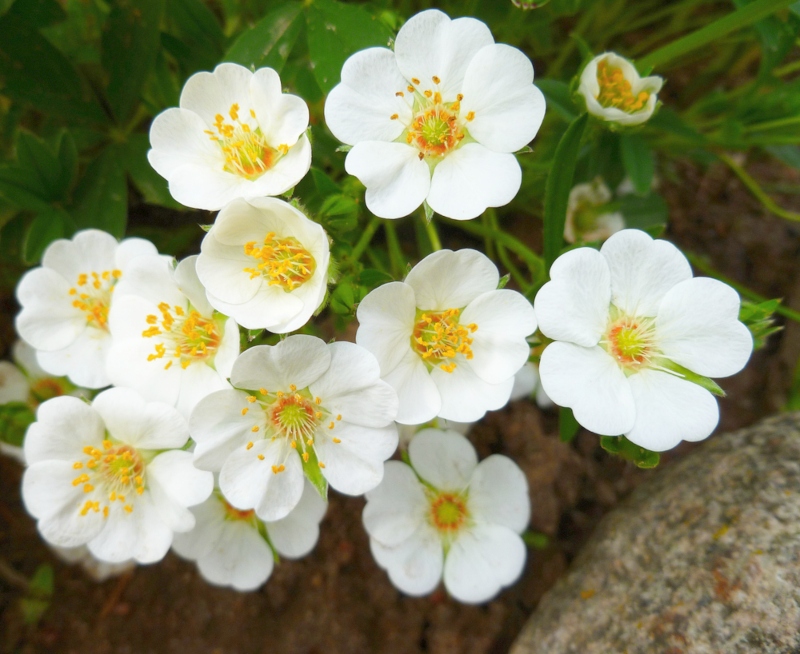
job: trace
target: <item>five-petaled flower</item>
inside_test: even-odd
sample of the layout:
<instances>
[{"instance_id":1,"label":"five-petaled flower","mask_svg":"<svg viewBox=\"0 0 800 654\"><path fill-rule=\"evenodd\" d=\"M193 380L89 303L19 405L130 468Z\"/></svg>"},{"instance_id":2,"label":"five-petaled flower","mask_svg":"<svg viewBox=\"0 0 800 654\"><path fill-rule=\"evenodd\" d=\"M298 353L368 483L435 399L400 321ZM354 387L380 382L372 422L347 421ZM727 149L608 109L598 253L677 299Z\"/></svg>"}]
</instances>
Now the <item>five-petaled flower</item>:
<instances>
[{"instance_id":1,"label":"five-petaled flower","mask_svg":"<svg viewBox=\"0 0 800 654\"><path fill-rule=\"evenodd\" d=\"M345 170L365 183L367 208L382 218L397 218L410 214L425 201L438 214L456 219L472 219L488 208L509 204L521 186L521 169L513 153L531 141L540 127L545 111L544 97L533 84L533 68L529 59L517 48L495 43L487 25L471 17L452 20L439 10L426 10L409 19L397 35L394 52L385 48L371 48L352 55L343 66L341 83L330 92L325 107L325 119L332 133L342 141L354 146L347 156Z\"/></svg>"},{"instance_id":2,"label":"five-petaled flower","mask_svg":"<svg viewBox=\"0 0 800 654\"><path fill-rule=\"evenodd\" d=\"M170 193L180 203L197 209L218 210L235 198L250 198L279 195L296 185L310 169L311 147L306 132L309 121L308 106L299 96L282 93L280 77L271 68L262 68L254 72L240 65L226 63L218 65L213 73L199 72L188 79L181 93L180 108L171 108L155 117L150 130L151 149L147 159L157 172L168 180Z\"/></svg>"},{"instance_id":3,"label":"five-petaled flower","mask_svg":"<svg viewBox=\"0 0 800 654\"><path fill-rule=\"evenodd\" d=\"M520 535L528 524L530 509L527 482L521 470L507 457L494 454L478 464L476 451L466 438L455 432L427 429L418 433L411 442L408 450L411 466L393 461L387 463L384 479L376 489L368 493L362 520L370 537L371 550L378 564L387 570L393 585L409 595L423 595L432 591L443 577L448 592L460 602L475 603L487 601L518 578L524 565L527 551Z\"/></svg>"},{"instance_id":4,"label":"five-petaled flower","mask_svg":"<svg viewBox=\"0 0 800 654\"><path fill-rule=\"evenodd\" d=\"M567 210L564 234L564 239L570 243L604 240L625 227L624 217L622 213L609 206L613 198L612 192L601 178L597 177L590 182L575 185L570 191Z\"/></svg>"},{"instance_id":5,"label":"five-petaled flower","mask_svg":"<svg viewBox=\"0 0 800 654\"><path fill-rule=\"evenodd\" d=\"M632 63L619 55L609 52L597 56L586 65L581 74L578 91L585 101L588 112L604 121L623 126L630 126L642 124L652 116L657 104L657 95L663 85L664 79L658 76L641 77Z\"/></svg>"},{"instance_id":6,"label":"five-petaled flower","mask_svg":"<svg viewBox=\"0 0 800 654\"><path fill-rule=\"evenodd\" d=\"M572 408L578 423L601 435L624 435L631 441L650 450L663 451L672 448L682 440L697 441L708 437L718 423L718 406L704 378L730 376L741 370L748 360L754 343L747 327L738 320L740 302L738 294L728 285L710 278L693 278L689 263L674 245L637 230L622 230L607 240L599 251L583 247L565 253L555 261L550 271L551 281L544 285L535 298L535 312L542 333L555 340L542 353L540 365L541 382L548 396L558 405Z\"/></svg>"},{"instance_id":7,"label":"five-petaled flower","mask_svg":"<svg viewBox=\"0 0 800 654\"><path fill-rule=\"evenodd\" d=\"M495 265L484 254L466 248L459 251L441 250L426 257L410 271L404 282L390 282L370 292L359 305L357 312L359 323L356 341L375 355L380 363L382 377L396 389L400 400L397 421L406 424L421 424L438 417L463 422L477 421L489 410L501 408L509 399L515 374L529 358L530 348L525 338L536 329L533 307L520 293L506 289L498 290L499 274Z\"/></svg>"}]
</instances>

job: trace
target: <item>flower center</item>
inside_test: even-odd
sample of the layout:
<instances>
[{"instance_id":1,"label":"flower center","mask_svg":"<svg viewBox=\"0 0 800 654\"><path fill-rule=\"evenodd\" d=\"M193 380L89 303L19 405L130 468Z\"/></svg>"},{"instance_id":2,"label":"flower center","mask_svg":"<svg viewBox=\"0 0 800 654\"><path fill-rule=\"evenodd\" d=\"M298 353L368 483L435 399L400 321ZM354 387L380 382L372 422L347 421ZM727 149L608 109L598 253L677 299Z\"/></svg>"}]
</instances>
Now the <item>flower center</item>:
<instances>
[{"instance_id":1,"label":"flower center","mask_svg":"<svg viewBox=\"0 0 800 654\"><path fill-rule=\"evenodd\" d=\"M313 256L303 246L295 237L277 238L275 234L271 232L266 235L262 246L258 247L255 241L249 242L244 245L244 253L257 261L256 267L245 267L243 271L249 273L251 280L259 275L268 280L269 285L277 285L283 288L286 292L290 292L308 281L314 274L316 267L316 262Z\"/></svg>"},{"instance_id":2,"label":"flower center","mask_svg":"<svg viewBox=\"0 0 800 654\"><path fill-rule=\"evenodd\" d=\"M431 522L436 529L445 534L452 535L464 526L469 516L464 497L457 494L444 492L433 496L430 501L430 518Z\"/></svg>"},{"instance_id":3,"label":"flower center","mask_svg":"<svg viewBox=\"0 0 800 654\"><path fill-rule=\"evenodd\" d=\"M225 520L244 521L252 521L255 515L255 510L239 510L228 503L225 499L220 496L219 498L225 510Z\"/></svg>"},{"instance_id":4,"label":"flower center","mask_svg":"<svg viewBox=\"0 0 800 654\"><path fill-rule=\"evenodd\" d=\"M424 361L432 366L438 366L449 374L457 368L455 359L460 353L467 359L473 359L471 347L473 340L470 335L478 329L477 324L462 325L459 321L461 309L449 309L442 312L417 312L417 320L411 338L412 348L421 356Z\"/></svg>"},{"instance_id":5,"label":"flower center","mask_svg":"<svg viewBox=\"0 0 800 654\"><path fill-rule=\"evenodd\" d=\"M148 355L147 361L167 358L164 370L169 369L176 360L184 370L194 362L212 360L222 340L221 330L213 318L205 318L195 310L186 311L178 305L172 307L163 302L157 306L161 312L161 319L153 313L147 316L146 321L149 326L141 335L146 338L161 337L154 347L154 352Z\"/></svg>"},{"instance_id":6,"label":"flower center","mask_svg":"<svg viewBox=\"0 0 800 654\"><path fill-rule=\"evenodd\" d=\"M285 143L273 148L268 144L256 120L256 112L251 109L249 113L252 121L242 122L239 117L240 106L234 102L228 112L232 122L228 123L222 114L216 114L213 130L204 130L211 140L217 142L225 155L224 170L248 179L256 179L273 167L282 156L288 153L289 148Z\"/></svg>"},{"instance_id":7,"label":"flower center","mask_svg":"<svg viewBox=\"0 0 800 654\"><path fill-rule=\"evenodd\" d=\"M630 370L640 369L644 365L649 364L655 351L654 344L654 322L651 318L623 316L611 322L601 343L623 368Z\"/></svg>"},{"instance_id":8,"label":"flower center","mask_svg":"<svg viewBox=\"0 0 800 654\"><path fill-rule=\"evenodd\" d=\"M145 463L141 455L135 448L125 444L115 445L111 440L105 439L102 443L102 450L91 445L83 448L86 459L74 462L73 469L82 471L72 482L73 487L82 486L83 493L92 494L91 499L87 499L80 511L80 516L85 516L91 511L98 513L102 510L103 517L107 517L114 502L120 502L125 512L131 513L134 507L132 502L134 495L143 495L145 488Z\"/></svg>"},{"instance_id":9,"label":"flower center","mask_svg":"<svg viewBox=\"0 0 800 654\"><path fill-rule=\"evenodd\" d=\"M604 60L598 63L597 72L597 78L600 88L600 92L597 98L598 103L605 108L613 107L628 113L634 113L644 108L650 98L650 92L642 91L634 96L631 84L625 77L621 69L610 65Z\"/></svg>"},{"instance_id":10,"label":"flower center","mask_svg":"<svg viewBox=\"0 0 800 654\"><path fill-rule=\"evenodd\" d=\"M73 298L72 306L79 309L84 313L89 326L108 331L107 323L111 296L115 285L121 276L121 271L115 269L110 271L83 273L79 274L76 285L70 289L69 293Z\"/></svg>"},{"instance_id":11,"label":"flower center","mask_svg":"<svg viewBox=\"0 0 800 654\"><path fill-rule=\"evenodd\" d=\"M407 87L406 91L397 91L396 96L404 98L408 92L413 100L412 109L414 114L410 124L406 125L405 142L419 149L419 159L432 158L441 158L453 150L458 148L467 134L464 123L474 120L474 112L469 112L463 122L459 117L460 103L463 99L463 95L459 94L455 102L445 103L438 88L442 81L436 76L432 76L433 88L422 89L420 79L412 78L412 84ZM393 114L390 119L399 120L399 114Z\"/></svg>"}]
</instances>

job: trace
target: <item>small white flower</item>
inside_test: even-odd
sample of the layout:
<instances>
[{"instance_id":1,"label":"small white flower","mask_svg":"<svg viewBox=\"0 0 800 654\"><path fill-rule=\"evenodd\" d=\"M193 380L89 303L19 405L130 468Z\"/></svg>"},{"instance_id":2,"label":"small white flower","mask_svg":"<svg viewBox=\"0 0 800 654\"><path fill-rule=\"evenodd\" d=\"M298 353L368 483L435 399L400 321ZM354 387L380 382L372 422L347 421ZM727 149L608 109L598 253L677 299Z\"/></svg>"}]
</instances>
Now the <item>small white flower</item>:
<instances>
[{"instance_id":1,"label":"small white flower","mask_svg":"<svg viewBox=\"0 0 800 654\"><path fill-rule=\"evenodd\" d=\"M68 548L53 546L51 544L51 548L60 559L70 564L79 564L90 578L99 583L113 577L121 575L134 569L137 564L133 561L126 561L119 563L110 563L99 559L93 556L87 546L81 546Z\"/></svg>"},{"instance_id":2,"label":"small white flower","mask_svg":"<svg viewBox=\"0 0 800 654\"><path fill-rule=\"evenodd\" d=\"M579 184L573 187L569 196L564 233L565 240L570 243L605 240L615 233L623 229L625 225L624 217L620 212L608 210L607 205L612 201L613 196L611 191L599 176L591 182Z\"/></svg>"},{"instance_id":3,"label":"small white flower","mask_svg":"<svg viewBox=\"0 0 800 654\"><path fill-rule=\"evenodd\" d=\"M609 52L597 56L588 63L581 74L578 92L583 96L589 113L605 121L625 126L639 125L645 122L653 115L657 102L657 95L663 85L664 79L658 76L641 77L632 63L619 55Z\"/></svg>"},{"instance_id":4,"label":"small white flower","mask_svg":"<svg viewBox=\"0 0 800 654\"><path fill-rule=\"evenodd\" d=\"M468 603L486 602L518 578L524 566L527 551L520 535L528 524L530 509L527 482L523 474L513 461L503 455L492 455L479 464L475 450L466 438L454 432L429 429L419 433L409 445L409 457L413 468L401 462L387 462L384 480L375 490L368 492L362 520L370 537L371 550L378 564L388 571L392 583L403 592L417 596L430 593L443 577L448 592L457 600Z\"/></svg>"},{"instance_id":5,"label":"small white flower","mask_svg":"<svg viewBox=\"0 0 800 654\"><path fill-rule=\"evenodd\" d=\"M147 159L157 172L168 180L170 192L177 201L187 206L200 209L217 210L235 198L250 198L279 195L295 186L310 169L311 147L306 132L309 121L308 106L299 96L283 94L279 75L268 67L253 72L239 64L222 63L212 72L199 72L190 77L181 92L180 107L168 109L155 118L150 129L151 148Z\"/></svg>"},{"instance_id":6,"label":"small white flower","mask_svg":"<svg viewBox=\"0 0 800 654\"><path fill-rule=\"evenodd\" d=\"M203 502L213 490L213 475L193 467L191 453L178 450L189 440L186 420L174 408L159 402L147 403L133 390L114 388L100 393L90 405L74 397L58 397L43 403L38 409L36 422L29 427L25 440L25 455L29 466L23 478L22 493L27 510L38 520L39 531L49 543L61 547L87 545L93 556L114 564L132 559L144 564L162 559L172 543L173 532L192 530L195 520L187 507Z\"/></svg>"},{"instance_id":7,"label":"small white flower","mask_svg":"<svg viewBox=\"0 0 800 654\"><path fill-rule=\"evenodd\" d=\"M385 48L372 48L355 53L344 64L340 84L331 91L325 105L325 119L334 136L353 147L346 157L346 170L367 186L366 203L371 212L383 218L398 218L409 214L426 201L435 212L454 219L472 219L489 207L503 206L513 199L521 185L521 169L513 153L531 141L540 127L545 111L545 98L533 84L533 68L529 59L514 47L495 43L487 25L470 17L452 20L439 10L428 10L411 17L397 35L394 52Z\"/></svg>"},{"instance_id":8,"label":"small white flower","mask_svg":"<svg viewBox=\"0 0 800 654\"><path fill-rule=\"evenodd\" d=\"M399 437L399 445L401 449L406 449L417 433L425 429L434 428L449 431L453 431L466 436L476 422L461 422L439 418L435 418L427 423L416 425L405 425L397 422L397 426Z\"/></svg>"},{"instance_id":9,"label":"small white flower","mask_svg":"<svg viewBox=\"0 0 800 654\"><path fill-rule=\"evenodd\" d=\"M100 388L111 384L106 372L106 356L111 343L108 321L112 292L120 279L125 276L128 266L140 255L157 255L156 248L146 240L134 238L119 242L107 233L93 229L79 232L70 240L60 239L53 242L44 252L42 266L26 273L17 287L17 298L22 308L16 319L16 329L20 336L37 350L38 365L55 376L68 376L73 383L88 388Z\"/></svg>"},{"instance_id":10,"label":"small white flower","mask_svg":"<svg viewBox=\"0 0 800 654\"><path fill-rule=\"evenodd\" d=\"M737 293L727 285L709 278L693 278L689 263L674 245L637 230L622 230L607 240L599 251L581 247L561 255L550 269L551 281L544 285L535 298L535 311L542 333L555 340L543 351L540 364L541 383L555 404L572 408L578 423L600 435L624 435L633 442L655 452L672 448L682 440L699 441L709 436L718 423L718 405L711 392L685 378L689 373L705 377L727 377L740 371L748 360L754 345L749 330L738 319L740 303Z\"/></svg>"},{"instance_id":11,"label":"small white flower","mask_svg":"<svg viewBox=\"0 0 800 654\"><path fill-rule=\"evenodd\" d=\"M241 591L254 590L267 581L274 567L274 551L287 558L300 558L309 553L317 543L320 524L328 505L307 480L300 501L285 518L271 522L263 522L257 518L253 510L238 510L226 501L217 491L204 503L191 509L197 521L194 529L190 532L176 535L173 542L173 550L184 558L196 561L201 575L210 583L221 586L229 586Z\"/></svg>"},{"instance_id":12,"label":"small white flower","mask_svg":"<svg viewBox=\"0 0 800 654\"><path fill-rule=\"evenodd\" d=\"M283 518L298 504L303 491L304 467L314 466L314 474L320 472L334 489L349 495L359 495L375 487L382 479L384 462L396 450L398 438L394 420L397 409L397 397L392 388L380 379L378 363L370 353L355 344L344 342L326 344L320 338L293 334L275 346L257 346L243 352L234 364L230 379L236 390L217 391L201 401L190 417L190 431L196 443L195 464L202 469L220 471L219 484L226 499L240 510L254 509L261 520L273 521Z\"/></svg>"},{"instance_id":13,"label":"small white flower","mask_svg":"<svg viewBox=\"0 0 800 654\"><path fill-rule=\"evenodd\" d=\"M325 298L330 255L327 235L320 225L308 219L303 213L287 203L274 198L262 198L249 201L234 200L219 213L212 228L204 238L197 264L197 274L206 289L209 302L219 311L234 318L239 324L249 329L266 329L278 333L292 332L305 324Z\"/></svg>"},{"instance_id":14,"label":"small white flower","mask_svg":"<svg viewBox=\"0 0 800 654\"><path fill-rule=\"evenodd\" d=\"M529 357L530 349L525 338L537 329L533 309L521 294L508 289L498 290L499 274L495 265L483 253L467 249L458 251L442 250L429 255L413 268L403 282L390 282L370 292L359 305L357 312L359 323L356 341L376 356L381 366L381 377L394 387L400 399L397 421L406 424L422 424L438 417L461 422L472 422L481 418L487 410L499 409L508 402L516 373Z\"/></svg>"},{"instance_id":15,"label":"small white flower","mask_svg":"<svg viewBox=\"0 0 800 654\"><path fill-rule=\"evenodd\" d=\"M141 257L132 264L128 276L118 285L109 318L109 326L114 340L108 355L108 375L115 385L135 389L147 399L172 404L187 417L199 400L214 391L230 387L226 381L240 348L238 326L234 320L215 313L197 276L195 269L197 256L187 257L174 268L172 263L158 257Z\"/></svg>"},{"instance_id":16,"label":"small white flower","mask_svg":"<svg viewBox=\"0 0 800 654\"><path fill-rule=\"evenodd\" d=\"M512 401L534 396L537 406L542 409L547 409L552 407L553 403L545 391L541 384L538 365L532 362L527 362L518 372L515 377L510 399Z\"/></svg>"}]
</instances>

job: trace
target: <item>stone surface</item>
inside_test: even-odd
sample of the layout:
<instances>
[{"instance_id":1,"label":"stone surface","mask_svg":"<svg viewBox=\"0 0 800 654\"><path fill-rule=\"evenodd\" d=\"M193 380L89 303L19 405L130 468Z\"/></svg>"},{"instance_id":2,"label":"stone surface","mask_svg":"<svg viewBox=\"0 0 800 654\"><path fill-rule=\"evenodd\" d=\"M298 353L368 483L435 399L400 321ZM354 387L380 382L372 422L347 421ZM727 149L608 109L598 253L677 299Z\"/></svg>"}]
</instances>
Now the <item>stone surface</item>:
<instances>
[{"instance_id":1,"label":"stone surface","mask_svg":"<svg viewBox=\"0 0 800 654\"><path fill-rule=\"evenodd\" d=\"M684 459L657 473L603 520L567 574L544 598L513 646L511 654L728 654L800 654L800 412L768 419L748 429L713 437Z\"/></svg>"}]
</instances>

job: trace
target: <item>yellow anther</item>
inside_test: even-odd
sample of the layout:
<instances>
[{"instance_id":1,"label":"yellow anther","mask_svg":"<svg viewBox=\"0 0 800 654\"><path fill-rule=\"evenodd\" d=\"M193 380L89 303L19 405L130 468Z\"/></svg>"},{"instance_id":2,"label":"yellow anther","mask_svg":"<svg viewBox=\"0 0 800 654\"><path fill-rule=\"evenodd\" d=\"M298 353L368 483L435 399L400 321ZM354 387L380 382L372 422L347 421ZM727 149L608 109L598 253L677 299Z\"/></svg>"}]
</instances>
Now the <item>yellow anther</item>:
<instances>
[{"instance_id":1,"label":"yellow anther","mask_svg":"<svg viewBox=\"0 0 800 654\"><path fill-rule=\"evenodd\" d=\"M247 401L250 403L254 403L255 402L257 398L254 396L251 395L247 397Z\"/></svg>"},{"instance_id":2,"label":"yellow anther","mask_svg":"<svg viewBox=\"0 0 800 654\"><path fill-rule=\"evenodd\" d=\"M403 91L399 91L395 93L396 97L404 97L404 93Z\"/></svg>"},{"instance_id":3,"label":"yellow anther","mask_svg":"<svg viewBox=\"0 0 800 654\"><path fill-rule=\"evenodd\" d=\"M425 89L424 94L426 98L431 98L433 94L431 90L426 90Z\"/></svg>"},{"instance_id":4,"label":"yellow anther","mask_svg":"<svg viewBox=\"0 0 800 654\"><path fill-rule=\"evenodd\" d=\"M249 410L248 407L244 407L241 411L241 415L243 415L243 416L247 414Z\"/></svg>"},{"instance_id":5,"label":"yellow anther","mask_svg":"<svg viewBox=\"0 0 800 654\"><path fill-rule=\"evenodd\" d=\"M73 464L73 469L79 469L83 468L83 463L79 461Z\"/></svg>"},{"instance_id":6,"label":"yellow anther","mask_svg":"<svg viewBox=\"0 0 800 654\"><path fill-rule=\"evenodd\" d=\"M390 120L397 120L399 117L400 116L396 113L395 113L390 116Z\"/></svg>"},{"instance_id":7,"label":"yellow anther","mask_svg":"<svg viewBox=\"0 0 800 654\"><path fill-rule=\"evenodd\" d=\"M331 421L329 425L328 424L328 429L334 429L335 425L335 422Z\"/></svg>"},{"instance_id":8,"label":"yellow anther","mask_svg":"<svg viewBox=\"0 0 800 654\"><path fill-rule=\"evenodd\" d=\"M323 469L326 467L324 463L323 462L319 462L319 467Z\"/></svg>"},{"instance_id":9,"label":"yellow anther","mask_svg":"<svg viewBox=\"0 0 800 654\"><path fill-rule=\"evenodd\" d=\"M108 517L109 513L109 507L107 506L106 505L103 509L103 517L106 518Z\"/></svg>"},{"instance_id":10,"label":"yellow anther","mask_svg":"<svg viewBox=\"0 0 800 654\"><path fill-rule=\"evenodd\" d=\"M252 441L247 443L246 449L249 450L254 446L254 443Z\"/></svg>"},{"instance_id":11,"label":"yellow anther","mask_svg":"<svg viewBox=\"0 0 800 654\"><path fill-rule=\"evenodd\" d=\"M337 422L342 420L342 416L343 415L339 414L336 417Z\"/></svg>"},{"instance_id":12,"label":"yellow anther","mask_svg":"<svg viewBox=\"0 0 800 654\"><path fill-rule=\"evenodd\" d=\"M295 392L297 389L296 385L294 384L290 384L289 387L292 392Z\"/></svg>"},{"instance_id":13,"label":"yellow anther","mask_svg":"<svg viewBox=\"0 0 800 654\"><path fill-rule=\"evenodd\" d=\"M258 459L263 461L265 458L266 457L262 454L258 454L257 457Z\"/></svg>"},{"instance_id":14,"label":"yellow anther","mask_svg":"<svg viewBox=\"0 0 800 654\"><path fill-rule=\"evenodd\" d=\"M321 403L321 398L315 396L314 401L317 405L320 405Z\"/></svg>"},{"instance_id":15,"label":"yellow anther","mask_svg":"<svg viewBox=\"0 0 800 654\"><path fill-rule=\"evenodd\" d=\"M129 514L133 512L133 506L131 505L126 505L122 508Z\"/></svg>"},{"instance_id":16,"label":"yellow anther","mask_svg":"<svg viewBox=\"0 0 800 654\"><path fill-rule=\"evenodd\" d=\"M251 432L255 432L254 433L259 431L259 427L258 425L254 425L251 429Z\"/></svg>"},{"instance_id":17,"label":"yellow anther","mask_svg":"<svg viewBox=\"0 0 800 654\"><path fill-rule=\"evenodd\" d=\"M466 116L466 120L469 122L473 121L475 117L475 112L473 111L469 111Z\"/></svg>"},{"instance_id":18,"label":"yellow anther","mask_svg":"<svg viewBox=\"0 0 800 654\"><path fill-rule=\"evenodd\" d=\"M435 84L439 85L441 81L439 77L435 75L433 77L432 75L432 80L434 83Z\"/></svg>"},{"instance_id":19,"label":"yellow anther","mask_svg":"<svg viewBox=\"0 0 800 654\"><path fill-rule=\"evenodd\" d=\"M411 78L411 82L415 85L419 85L420 84L420 80L416 78Z\"/></svg>"},{"instance_id":20,"label":"yellow anther","mask_svg":"<svg viewBox=\"0 0 800 654\"><path fill-rule=\"evenodd\" d=\"M112 445L113 445L111 441L105 438L102 442L103 448L107 450L111 449Z\"/></svg>"},{"instance_id":21,"label":"yellow anther","mask_svg":"<svg viewBox=\"0 0 800 654\"><path fill-rule=\"evenodd\" d=\"M83 492L85 493L89 493L93 491L94 490L94 486L88 483L83 486Z\"/></svg>"},{"instance_id":22,"label":"yellow anther","mask_svg":"<svg viewBox=\"0 0 800 654\"><path fill-rule=\"evenodd\" d=\"M304 452L303 451L302 456L304 462L308 462L310 456L308 452Z\"/></svg>"},{"instance_id":23,"label":"yellow anther","mask_svg":"<svg viewBox=\"0 0 800 654\"><path fill-rule=\"evenodd\" d=\"M297 445L296 441L292 440L291 442L290 440L290 445L292 448L293 449L297 449Z\"/></svg>"},{"instance_id":24,"label":"yellow anther","mask_svg":"<svg viewBox=\"0 0 800 654\"><path fill-rule=\"evenodd\" d=\"M335 437L332 439L335 444L341 443L341 439Z\"/></svg>"}]
</instances>

